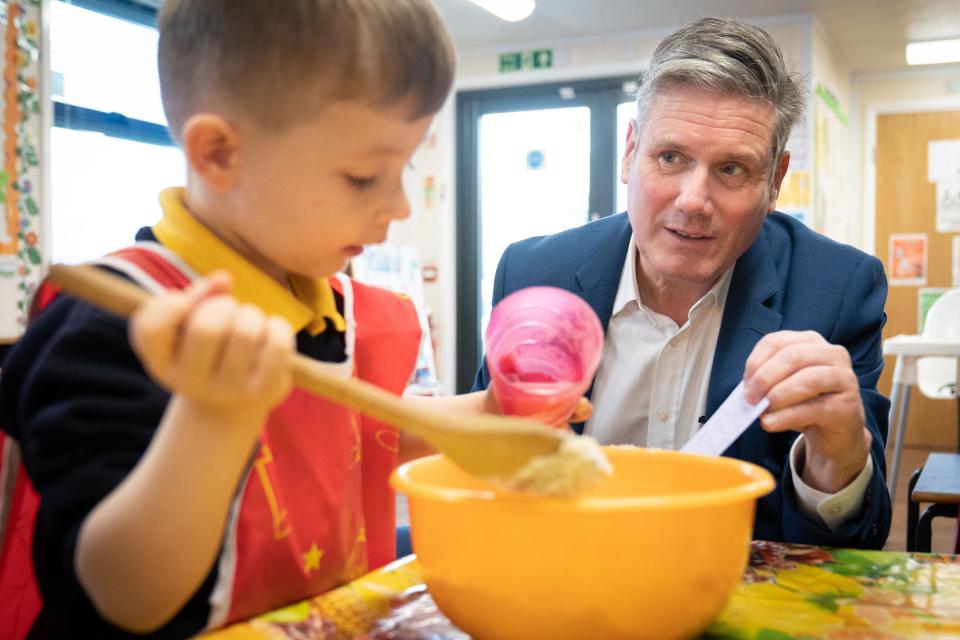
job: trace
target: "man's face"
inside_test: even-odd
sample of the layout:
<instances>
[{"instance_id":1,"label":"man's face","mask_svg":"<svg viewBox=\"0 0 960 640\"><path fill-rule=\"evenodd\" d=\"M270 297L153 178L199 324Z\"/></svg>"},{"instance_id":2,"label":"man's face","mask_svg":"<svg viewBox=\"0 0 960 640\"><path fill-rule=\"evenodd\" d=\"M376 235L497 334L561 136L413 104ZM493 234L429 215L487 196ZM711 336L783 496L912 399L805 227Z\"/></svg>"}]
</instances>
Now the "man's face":
<instances>
[{"instance_id":1,"label":"man's face","mask_svg":"<svg viewBox=\"0 0 960 640\"><path fill-rule=\"evenodd\" d=\"M621 170L621 180L628 185L628 213L638 249L640 276L653 285L690 287L706 291L748 249L758 234L766 214L775 207L777 192L788 162L787 156L772 174L773 107L743 98L680 86L662 93L654 99L643 124L631 123Z\"/></svg>"}]
</instances>

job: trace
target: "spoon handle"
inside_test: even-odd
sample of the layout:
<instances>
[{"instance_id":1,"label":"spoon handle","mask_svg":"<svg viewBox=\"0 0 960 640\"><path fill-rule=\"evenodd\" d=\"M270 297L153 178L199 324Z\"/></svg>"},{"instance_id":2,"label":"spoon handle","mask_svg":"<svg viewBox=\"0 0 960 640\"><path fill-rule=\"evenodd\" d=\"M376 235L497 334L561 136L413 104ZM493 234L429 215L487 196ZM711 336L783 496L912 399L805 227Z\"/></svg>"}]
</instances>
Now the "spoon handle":
<instances>
[{"instance_id":1,"label":"spoon handle","mask_svg":"<svg viewBox=\"0 0 960 640\"><path fill-rule=\"evenodd\" d=\"M294 384L338 404L358 410L426 441L439 451L446 454L467 472L486 477L509 477L528 462L531 457L556 451L564 437L560 431L524 418L484 414L471 414L428 410L408 402L372 384L353 377L343 378L328 370L325 364L295 353L290 362ZM62 291L121 316L128 316L150 298L151 294L123 278L92 266L70 266L57 264L50 267L48 280L60 287Z\"/></svg>"},{"instance_id":2,"label":"spoon handle","mask_svg":"<svg viewBox=\"0 0 960 640\"><path fill-rule=\"evenodd\" d=\"M343 405L360 410L374 418L402 427L415 435L424 436L435 416L422 416L420 411L405 405L394 395L372 384L353 378L343 378L327 370L324 364L295 353L291 360L293 381L295 385ZM57 264L50 266L48 280L55 284L65 293L84 300L122 317L127 317L151 297L150 293L123 278L113 275L102 269L86 265L73 266Z\"/></svg>"}]
</instances>

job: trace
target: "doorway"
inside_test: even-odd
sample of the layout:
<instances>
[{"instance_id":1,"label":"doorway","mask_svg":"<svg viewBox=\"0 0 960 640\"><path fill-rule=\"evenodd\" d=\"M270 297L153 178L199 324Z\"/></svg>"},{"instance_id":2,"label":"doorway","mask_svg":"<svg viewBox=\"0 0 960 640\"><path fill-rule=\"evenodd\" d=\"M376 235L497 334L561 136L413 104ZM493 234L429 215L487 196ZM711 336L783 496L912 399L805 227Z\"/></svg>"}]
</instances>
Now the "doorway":
<instances>
[{"instance_id":1,"label":"doorway","mask_svg":"<svg viewBox=\"0 0 960 640\"><path fill-rule=\"evenodd\" d=\"M879 114L876 121L876 198L875 254L884 264L891 284L886 305L887 321L883 331L884 340L898 334L915 334L920 331L918 294L921 287L952 287L951 263L954 233L937 233L936 185L928 181L928 143L933 140L948 140L960 137L960 111L911 112ZM956 403L928 399L914 387L910 398L905 445L939 448L950 450L956 446ZM926 236L927 267L915 283L896 285L897 273L890 273L890 236L905 237ZM886 356L884 370L878 384L879 391L889 396L895 359ZM901 475L909 475L910 468L901 468Z\"/></svg>"},{"instance_id":2,"label":"doorway","mask_svg":"<svg viewBox=\"0 0 960 640\"><path fill-rule=\"evenodd\" d=\"M457 97L457 393L469 392L482 356L482 339L490 313L494 273L500 257L510 243L532 236L553 234L626 209L626 187L619 182L619 162L623 153L629 119L634 117L634 97L637 87L636 78L613 78L502 89L460 92Z\"/></svg>"}]
</instances>

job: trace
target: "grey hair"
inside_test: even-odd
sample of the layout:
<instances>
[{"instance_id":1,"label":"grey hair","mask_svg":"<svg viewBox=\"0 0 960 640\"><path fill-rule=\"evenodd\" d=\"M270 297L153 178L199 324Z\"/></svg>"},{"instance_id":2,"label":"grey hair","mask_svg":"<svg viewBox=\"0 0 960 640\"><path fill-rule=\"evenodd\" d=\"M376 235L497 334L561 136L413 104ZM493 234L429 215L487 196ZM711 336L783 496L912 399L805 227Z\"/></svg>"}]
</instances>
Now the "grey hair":
<instances>
[{"instance_id":1,"label":"grey hair","mask_svg":"<svg viewBox=\"0 0 960 640\"><path fill-rule=\"evenodd\" d=\"M767 32L755 26L728 18L704 18L669 35L655 49L647 69L642 75L637 97L638 126L642 127L654 99L663 91L682 86L690 86L710 91L736 95L770 104L775 110L774 132L771 150L774 169L781 158L793 127L802 120L806 108L801 76L788 70L779 47Z\"/></svg>"}]
</instances>

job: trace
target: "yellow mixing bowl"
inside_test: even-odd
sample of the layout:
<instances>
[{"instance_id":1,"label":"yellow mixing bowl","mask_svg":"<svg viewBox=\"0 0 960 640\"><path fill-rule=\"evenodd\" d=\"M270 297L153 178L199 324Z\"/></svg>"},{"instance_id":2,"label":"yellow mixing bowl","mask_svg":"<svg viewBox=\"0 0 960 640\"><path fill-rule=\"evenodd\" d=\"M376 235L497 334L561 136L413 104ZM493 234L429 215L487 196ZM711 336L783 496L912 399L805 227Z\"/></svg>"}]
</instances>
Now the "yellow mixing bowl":
<instances>
[{"instance_id":1,"label":"yellow mixing bowl","mask_svg":"<svg viewBox=\"0 0 960 640\"><path fill-rule=\"evenodd\" d=\"M775 479L763 468L739 460L629 447L603 447L614 468L614 475L595 489L574 499L546 499L497 490L465 473L441 455L423 458L401 466L391 477L392 486L408 495L413 542L428 588L441 610L458 626L478 640L499 640L648 638L658 640L693 637L705 630L721 611L741 577L747 561L757 498L772 491Z\"/></svg>"}]
</instances>

